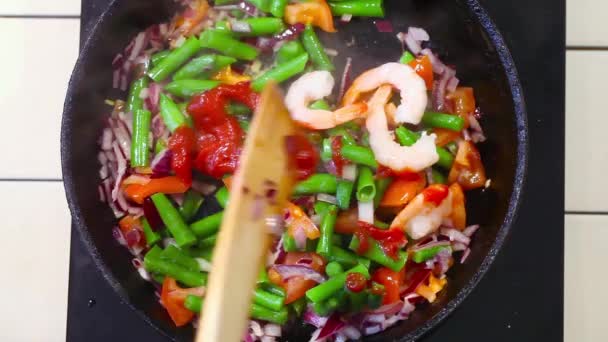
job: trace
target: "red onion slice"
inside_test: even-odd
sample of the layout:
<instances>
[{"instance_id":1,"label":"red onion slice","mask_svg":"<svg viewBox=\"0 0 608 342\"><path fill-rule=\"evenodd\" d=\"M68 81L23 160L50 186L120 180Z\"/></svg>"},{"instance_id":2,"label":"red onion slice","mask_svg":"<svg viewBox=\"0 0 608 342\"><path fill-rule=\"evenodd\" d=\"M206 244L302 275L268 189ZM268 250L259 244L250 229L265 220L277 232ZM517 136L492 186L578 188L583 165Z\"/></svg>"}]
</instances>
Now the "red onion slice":
<instances>
[{"instance_id":1,"label":"red onion slice","mask_svg":"<svg viewBox=\"0 0 608 342\"><path fill-rule=\"evenodd\" d=\"M340 317L336 312L330 316L328 320L321 330L316 340L317 341L324 339L335 334L343 328L345 324L340 318Z\"/></svg>"},{"instance_id":2,"label":"red onion slice","mask_svg":"<svg viewBox=\"0 0 608 342\"><path fill-rule=\"evenodd\" d=\"M390 21L388 20L376 20L374 23L378 31L379 32L384 33L388 33L393 32L393 27Z\"/></svg>"},{"instance_id":3,"label":"red onion slice","mask_svg":"<svg viewBox=\"0 0 608 342\"><path fill-rule=\"evenodd\" d=\"M430 37L426 30L416 27L409 27L408 30L408 34L412 36L412 38L420 42L423 41L429 41Z\"/></svg>"},{"instance_id":4,"label":"red onion slice","mask_svg":"<svg viewBox=\"0 0 608 342\"><path fill-rule=\"evenodd\" d=\"M352 57L347 57L345 65L341 78L339 92L338 99L341 101L346 91L346 90L350 85L351 80L350 79L350 75L352 67Z\"/></svg>"},{"instance_id":5,"label":"red onion slice","mask_svg":"<svg viewBox=\"0 0 608 342\"><path fill-rule=\"evenodd\" d=\"M172 152L168 149L164 149L157 154L152 160L150 165L151 165L152 170L155 177L159 177L168 175L171 169L171 164Z\"/></svg>"},{"instance_id":6,"label":"red onion slice","mask_svg":"<svg viewBox=\"0 0 608 342\"><path fill-rule=\"evenodd\" d=\"M284 281L294 277L302 277L307 280L312 280L318 283L326 282L326 278L318 272L311 268L306 266L300 265L285 265L282 264L278 265L273 265L274 270L278 272L281 276Z\"/></svg>"},{"instance_id":7,"label":"red onion slice","mask_svg":"<svg viewBox=\"0 0 608 342\"><path fill-rule=\"evenodd\" d=\"M329 317L323 317L318 315L309 305L304 313L302 317L302 320L306 323L314 326L318 328L324 327L327 322L328 318Z\"/></svg>"},{"instance_id":8,"label":"red onion slice","mask_svg":"<svg viewBox=\"0 0 608 342\"><path fill-rule=\"evenodd\" d=\"M468 246L470 242L470 238L458 230L453 228L442 228L440 231L441 234L448 237L450 241L454 241L462 243Z\"/></svg>"}]
</instances>

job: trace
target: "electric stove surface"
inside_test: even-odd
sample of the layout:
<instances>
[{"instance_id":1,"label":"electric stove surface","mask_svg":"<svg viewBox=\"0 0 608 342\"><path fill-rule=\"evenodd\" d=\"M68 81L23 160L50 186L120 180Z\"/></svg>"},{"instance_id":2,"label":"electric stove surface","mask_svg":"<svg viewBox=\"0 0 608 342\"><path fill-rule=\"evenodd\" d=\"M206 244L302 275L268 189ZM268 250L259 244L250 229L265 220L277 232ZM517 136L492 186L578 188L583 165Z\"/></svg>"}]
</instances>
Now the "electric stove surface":
<instances>
[{"instance_id":1,"label":"electric stove surface","mask_svg":"<svg viewBox=\"0 0 608 342\"><path fill-rule=\"evenodd\" d=\"M513 56L523 86L528 115L530 143L529 152L529 165L523 200L518 217L501 251L489 271L458 309L441 324L420 340L425 342L456 341L563 341L563 300L564 218L563 196L564 178L565 0L510 0L480 0L502 33ZM97 269L81 241L76 230L72 229L67 332L67 341L168 341L166 337L147 324L119 298ZM81 23L81 43L85 41L95 20L109 4L110 0L82 0Z\"/></svg>"}]
</instances>

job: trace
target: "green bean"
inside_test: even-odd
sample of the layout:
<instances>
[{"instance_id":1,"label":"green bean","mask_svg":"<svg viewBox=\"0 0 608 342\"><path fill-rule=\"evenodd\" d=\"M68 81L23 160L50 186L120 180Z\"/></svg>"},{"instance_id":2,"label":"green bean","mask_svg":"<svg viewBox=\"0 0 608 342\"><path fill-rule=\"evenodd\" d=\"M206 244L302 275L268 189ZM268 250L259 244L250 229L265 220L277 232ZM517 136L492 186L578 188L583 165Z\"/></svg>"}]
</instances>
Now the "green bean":
<instances>
[{"instance_id":1,"label":"green bean","mask_svg":"<svg viewBox=\"0 0 608 342\"><path fill-rule=\"evenodd\" d=\"M162 251L160 255L161 259L165 260L185 268L191 271L200 271L200 267L197 261L193 258L189 256L177 247L173 245L169 245Z\"/></svg>"},{"instance_id":2,"label":"green bean","mask_svg":"<svg viewBox=\"0 0 608 342\"><path fill-rule=\"evenodd\" d=\"M390 227L390 225L384 222L378 220L374 220L374 226L379 229L386 230Z\"/></svg>"},{"instance_id":3,"label":"green bean","mask_svg":"<svg viewBox=\"0 0 608 342\"><path fill-rule=\"evenodd\" d=\"M339 180L337 185L336 196L338 205L340 209L347 210L350 206L352 194L354 187L354 182L346 180Z\"/></svg>"},{"instance_id":4,"label":"green bean","mask_svg":"<svg viewBox=\"0 0 608 342\"><path fill-rule=\"evenodd\" d=\"M151 56L151 62L153 66L155 66L172 52L169 50L164 50L156 53Z\"/></svg>"},{"instance_id":5,"label":"green bean","mask_svg":"<svg viewBox=\"0 0 608 342\"><path fill-rule=\"evenodd\" d=\"M368 238L369 246L368 250L363 254L363 256L377 263L387 267L396 272L400 271L404 266L407 260L407 253L403 251L399 251L396 259L394 259L390 256L386 254L378 242L372 238ZM350 249L356 251L359 246L359 241L357 237L353 237L349 246Z\"/></svg>"},{"instance_id":6,"label":"green bean","mask_svg":"<svg viewBox=\"0 0 608 342\"><path fill-rule=\"evenodd\" d=\"M200 313L202 310L203 302L203 298L193 295L188 295L184 301L184 307L191 311L196 313Z\"/></svg>"},{"instance_id":7,"label":"green bean","mask_svg":"<svg viewBox=\"0 0 608 342\"><path fill-rule=\"evenodd\" d=\"M154 151L155 154L158 154L167 147L166 145L166 141L163 139L161 138L157 140L155 144Z\"/></svg>"},{"instance_id":8,"label":"green bean","mask_svg":"<svg viewBox=\"0 0 608 342\"><path fill-rule=\"evenodd\" d=\"M392 182L392 178L388 177L386 178L380 178L376 179L375 183L376 187L376 193L374 197L374 207L378 207L387 189Z\"/></svg>"},{"instance_id":9,"label":"green bean","mask_svg":"<svg viewBox=\"0 0 608 342\"><path fill-rule=\"evenodd\" d=\"M409 51L404 51L401 57L400 58L399 62L403 64L408 64L416 59L415 58Z\"/></svg>"},{"instance_id":10,"label":"green bean","mask_svg":"<svg viewBox=\"0 0 608 342\"><path fill-rule=\"evenodd\" d=\"M351 145L345 144L341 150L341 154L344 158L353 162L357 164L368 166L373 168L377 168L378 164L375 159L373 151L369 148L361 146L355 145Z\"/></svg>"},{"instance_id":11,"label":"green bean","mask_svg":"<svg viewBox=\"0 0 608 342\"><path fill-rule=\"evenodd\" d=\"M230 102L230 103L226 105L226 111L231 115L248 115L252 114L252 110L247 106L243 104L236 102Z\"/></svg>"},{"instance_id":12,"label":"green bean","mask_svg":"<svg viewBox=\"0 0 608 342\"><path fill-rule=\"evenodd\" d=\"M270 0L270 13L274 16L278 18L282 18L284 15L285 9L288 3L288 0Z\"/></svg>"},{"instance_id":13,"label":"green bean","mask_svg":"<svg viewBox=\"0 0 608 342\"><path fill-rule=\"evenodd\" d=\"M215 30L228 34L231 34L232 32L229 22L227 20L223 20L221 21L217 21L214 26Z\"/></svg>"},{"instance_id":14,"label":"green bean","mask_svg":"<svg viewBox=\"0 0 608 342\"><path fill-rule=\"evenodd\" d=\"M152 229L148 222L144 217L142 220L142 227L147 246L151 246L150 247L154 245L161 240L161 238L159 234Z\"/></svg>"},{"instance_id":15,"label":"green bean","mask_svg":"<svg viewBox=\"0 0 608 342\"><path fill-rule=\"evenodd\" d=\"M440 252L445 249L450 251L451 254L451 247L449 246L433 246L431 247L425 248L418 250L414 251L412 254L412 260L417 263L421 263L433 258L434 257Z\"/></svg>"},{"instance_id":16,"label":"green bean","mask_svg":"<svg viewBox=\"0 0 608 342\"><path fill-rule=\"evenodd\" d=\"M238 1L236 0L214 0L214 5L217 6L223 5L232 4Z\"/></svg>"},{"instance_id":17,"label":"green bean","mask_svg":"<svg viewBox=\"0 0 608 342\"><path fill-rule=\"evenodd\" d=\"M272 35L277 34L281 32L285 29L285 26L282 19L278 18L264 17L254 17L240 20L239 23L243 23L248 25L251 31L247 32L238 32L244 35L249 36L257 36Z\"/></svg>"},{"instance_id":18,"label":"green bean","mask_svg":"<svg viewBox=\"0 0 608 342\"><path fill-rule=\"evenodd\" d=\"M357 264L356 266L352 268L347 271L332 277L331 277L326 281L310 289L306 293L306 297L314 303L319 303L324 301L336 293L343 288L346 280L347 275L350 273L359 273L363 275L369 280L369 272L367 268L361 264Z\"/></svg>"},{"instance_id":19,"label":"green bean","mask_svg":"<svg viewBox=\"0 0 608 342\"><path fill-rule=\"evenodd\" d=\"M373 176L373 173L370 168L363 166L359 168L359 176L357 182L357 187L356 196L359 202L368 202L373 200L375 196L376 192L376 188Z\"/></svg>"},{"instance_id":20,"label":"green bean","mask_svg":"<svg viewBox=\"0 0 608 342\"><path fill-rule=\"evenodd\" d=\"M223 211L207 216L191 224L190 228L195 235L200 239L206 238L216 234L218 232L222 222L223 216Z\"/></svg>"},{"instance_id":21,"label":"green bean","mask_svg":"<svg viewBox=\"0 0 608 342\"><path fill-rule=\"evenodd\" d=\"M270 0L249 0L248 2L252 4L261 11L267 13L270 11Z\"/></svg>"},{"instance_id":22,"label":"green bean","mask_svg":"<svg viewBox=\"0 0 608 342\"><path fill-rule=\"evenodd\" d=\"M317 215L322 216L331 208L332 204L322 201L317 201L313 204L313 208L315 212Z\"/></svg>"},{"instance_id":23,"label":"green bean","mask_svg":"<svg viewBox=\"0 0 608 342\"><path fill-rule=\"evenodd\" d=\"M403 126L401 126L395 129L395 134L399 143L404 146L411 146L420 138L420 134L416 132L413 132ZM436 148L439 158L437 165L447 169L450 169L454 159L454 157L449 151L442 147L437 146Z\"/></svg>"},{"instance_id":24,"label":"green bean","mask_svg":"<svg viewBox=\"0 0 608 342\"><path fill-rule=\"evenodd\" d=\"M324 317L329 315L331 311L330 307L328 306L326 302L313 302L312 304L312 308L315 313L319 316L320 316Z\"/></svg>"},{"instance_id":25,"label":"green bean","mask_svg":"<svg viewBox=\"0 0 608 342\"><path fill-rule=\"evenodd\" d=\"M328 2L329 5L334 16L341 16L347 14L355 16L376 17L384 17L384 10L382 0L350 0L351 1Z\"/></svg>"},{"instance_id":26,"label":"green bean","mask_svg":"<svg viewBox=\"0 0 608 342\"><path fill-rule=\"evenodd\" d=\"M262 284L269 283L269 280L268 275L266 269L264 265L262 265L258 274L258 278L257 279L256 284Z\"/></svg>"},{"instance_id":27,"label":"green bean","mask_svg":"<svg viewBox=\"0 0 608 342\"><path fill-rule=\"evenodd\" d=\"M186 124L187 122L186 118L177 105L168 97L162 93L160 95L160 113L163 120L168 129L172 132L180 126Z\"/></svg>"},{"instance_id":28,"label":"green bean","mask_svg":"<svg viewBox=\"0 0 608 342\"><path fill-rule=\"evenodd\" d=\"M433 168L431 169L432 173L432 184L447 184L447 180L446 176L435 168Z\"/></svg>"},{"instance_id":29,"label":"green bean","mask_svg":"<svg viewBox=\"0 0 608 342\"><path fill-rule=\"evenodd\" d=\"M283 299L286 295L286 293L284 289L272 283L268 282L264 284L263 283L262 287L264 290L277 296L283 297Z\"/></svg>"},{"instance_id":30,"label":"green bean","mask_svg":"<svg viewBox=\"0 0 608 342\"><path fill-rule=\"evenodd\" d=\"M346 291L348 292L349 306L349 312L355 313L359 312L364 309L365 306L367 302L368 296L368 291L364 291L356 292Z\"/></svg>"},{"instance_id":31,"label":"green bean","mask_svg":"<svg viewBox=\"0 0 608 342\"><path fill-rule=\"evenodd\" d=\"M464 121L461 117L456 115L448 114L433 112L425 112L422 118L422 123L430 127L444 128L455 131L461 131L464 127Z\"/></svg>"},{"instance_id":32,"label":"green bean","mask_svg":"<svg viewBox=\"0 0 608 342\"><path fill-rule=\"evenodd\" d=\"M270 81L274 81L280 83L304 71L309 58L308 54L303 54L288 62L278 65L259 76L253 81L251 85L252 89L259 92L263 89L266 84Z\"/></svg>"},{"instance_id":33,"label":"green bean","mask_svg":"<svg viewBox=\"0 0 608 342\"><path fill-rule=\"evenodd\" d=\"M202 249L213 248L217 242L218 234L214 234L199 241L198 243L198 247Z\"/></svg>"},{"instance_id":34,"label":"green bean","mask_svg":"<svg viewBox=\"0 0 608 342\"><path fill-rule=\"evenodd\" d=\"M210 247L200 248L196 246L185 250L186 253L192 257L197 258L201 258L205 260L210 262L212 261L213 251L213 247Z\"/></svg>"},{"instance_id":35,"label":"green bean","mask_svg":"<svg viewBox=\"0 0 608 342\"><path fill-rule=\"evenodd\" d=\"M289 41L283 44L280 48L277 53L277 64L282 64L286 63L299 56L306 53L301 43L297 40L292 40L294 41Z\"/></svg>"},{"instance_id":36,"label":"green bean","mask_svg":"<svg viewBox=\"0 0 608 342\"><path fill-rule=\"evenodd\" d=\"M179 209L180 213L186 222L190 221L197 213L201 206L204 201L204 197L196 191L191 190L186 193L183 202Z\"/></svg>"},{"instance_id":37,"label":"green bean","mask_svg":"<svg viewBox=\"0 0 608 342\"><path fill-rule=\"evenodd\" d=\"M300 182L295 186L294 193L296 195L302 195L322 193L331 194L335 194L337 187L337 178L333 175L329 174L317 173L319 174L314 174L308 178Z\"/></svg>"},{"instance_id":38,"label":"green bean","mask_svg":"<svg viewBox=\"0 0 608 342\"><path fill-rule=\"evenodd\" d=\"M284 307L278 311L274 311L257 304L253 304L250 313L252 318L267 321L281 325L286 324L288 317L288 312L286 307Z\"/></svg>"},{"instance_id":39,"label":"green bean","mask_svg":"<svg viewBox=\"0 0 608 342\"><path fill-rule=\"evenodd\" d=\"M320 155L321 159L322 160L326 162L332 160L333 154L332 142L333 138L329 137L331 138L324 138L322 142L322 146Z\"/></svg>"},{"instance_id":40,"label":"green bean","mask_svg":"<svg viewBox=\"0 0 608 342\"><path fill-rule=\"evenodd\" d=\"M327 256L331 254L332 248L332 240L334 233L334 228L337 216L338 209L335 205L331 205L325 212L323 215L322 220L320 227L321 235L316 249L317 253L323 256Z\"/></svg>"},{"instance_id":41,"label":"green bean","mask_svg":"<svg viewBox=\"0 0 608 342\"><path fill-rule=\"evenodd\" d=\"M179 247L183 247L193 245L196 240L195 236L187 225L183 220L178 210L176 209L165 195L161 193L157 193L151 196L153 202L163 222L170 232Z\"/></svg>"},{"instance_id":42,"label":"green bean","mask_svg":"<svg viewBox=\"0 0 608 342\"><path fill-rule=\"evenodd\" d=\"M214 72L224 68L232 63L236 62L236 58L221 55L207 54L194 58L178 70L173 76L173 80L193 79L197 78L206 72Z\"/></svg>"},{"instance_id":43,"label":"green bean","mask_svg":"<svg viewBox=\"0 0 608 342\"><path fill-rule=\"evenodd\" d=\"M140 96L142 90L148 87L148 79L145 75L144 77L138 79L132 82L127 99L126 110L128 112L135 113L136 110L143 109L143 105L144 101Z\"/></svg>"},{"instance_id":44,"label":"green bean","mask_svg":"<svg viewBox=\"0 0 608 342\"><path fill-rule=\"evenodd\" d=\"M284 297L278 296L274 294L270 293L258 288L254 292L254 303L275 311L278 311L284 308Z\"/></svg>"},{"instance_id":45,"label":"green bean","mask_svg":"<svg viewBox=\"0 0 608 342\"><path fill-rule=\"evenodd\" d=\"M287 232L287 231L283 233L283 249L287 252L292 252L297 251L297 246L294 238Z\"/></svg>"},{"instance_id":46,"label":"green bean","mask_svg":"<svg viewBox=\"0 0 608 342\"><path fill-rule=\"evenodd\" d=\"M220 31L214 30L205 30L200 37L200 43L202 47L213 49L219 51L225 55L239 59L251 61L255 59L258 55L258 50L247 44L239 41L231 37L230 35Z\"/></svg>"},{"instance_id":47,"label":"green bean","mask_svg":"<svg viewBox=\"0 0 608 342\"><path fill-rule=\"evenodd\" d=\"M297 300L291 303L290 306L292 308L295 313L297 317L299 317L303 314L307 304L306 299L305 297L302 297Z\"/></svg>"},{"instance_id":48,"label":"green bean","mask_svg":"<svg viewBox=\"0 0 608 342\"><path fill-rule=\"evenodd\" d=\"M189 80L183 79L181 80L173 81L165 86L165 90L173 95L178 96L183 98L187 98L199 93L212 89L218 86L220 83L219 81L211 80Z\"/></svg>"},{"instance_id":49,"label":"green bean","mask_svg":"<svg viewBox=\"0 0 608 342\"><path fill-rule=\"evenodd\" d=\"M344 271L341 264L337 262L333 261L327 264L325 269L325 273L330 277L337 275L344 272Z\"/></svg>"},{"instance_id":50,"label":"green bean","mask_svg":"<svg viewBox=\"0 0 608 342\"><path fill-rule=\"evenodd\" d=\"M341 137L343 146L344 145L355 145L357 144L355 139L344 125L340 125L329 130L328 133L331 137Z\"/></svg>"},{"instance_id":51,"label":"green bean","mask_svg":"<svg viewBox=\"0 0 608 342\"><path fill-rule=\"evenodd\" d=\"M329 110L331 109L329 103L328 104L326 100L321 99L312 103L309 107L310 109L319 110ZM294 42L295 42L299 44L299 42L295 41L291 41Z\"/></svg>"},{"instance_id":52,"label":"green bean","mask_svg":"<svg viewBox=\"0 0 608 342\"><path fill-rule=\"evenodd\" d=\"M196 271L191 271L179 265L162 259L160 255L162 251L158 246L154 246L144 257L144 266L147 271L154 273L159 273L173 278L187 286L192 287L197 287L205 285L207 280L207 274Z\"/></svg>"},{"instance_id":53,"label":"green bean","mask_svg":"<svg viewBox=\"0 0 608 342\"><path fill-rule=\"evenodd\" d=\"M345 250L338 246L334 245L332 248L332 254L328 256L328 260L332 262L337 262L346 267L352 267L358 264L362 264L369 269L370 264L370 260L359 256L352 252Z\"/></svg>"},{"instance_id":54,"label":"green bean","mask_svg":"<svg viewBox=\"0 0 608 342\"><path fill-rule=\"evenodd\" d=\"M151 112L144 109L137 109L133 114L131 150L130 149L131 157L131 167L143 167L148 166L150 158L150 136Z\"/></svg>"},{"instance_id":55,"label":"green bean","mask_svg":"<svg viewBox=\"0 0 608 342\"><path fill-rule=\"evenodd\" d=\"M229 198L229 190L224 186L218 190L215 195L215 197L218 203L222 208L226 208Z\"/></svg>"},{"instance_id":56,"label":"green bean","mask_svg":"<svg viewBox=\"0 0 608 342\"><path fill-rule=\"evenodd\" d=\"M148 74L150 78L157 82L162 81L179 68L184 63L201 49L201 43L194 37L190 37L179 47L173 50L154 67Z\"/></svg>"},{"instance_id":57,"label":"green bean","mask_svg":"<svg viewBox=\"0 0 608 342\"><path fill-rule=\"evenodd\" d=\"M162 284L164 281L165 276L161 274L152 272L150 272L152 279L160 284Z\"/></svg>"},{"instance_id":58,"label":"green bean","mask_svg":"<svg viewBox=\"0 0 608 342\"><path fill-rule=\"evenodd\" d=\"M246 134L248 132L250 125L250 121L242 119L237 119L240 126Z\"/></svg>"},{"instance_id":59,"label":"green bean","mask_svg":"<svg viewBox=\"0 0 608 342\"><path fill-rule=\"evenodd\" d=\"M306 51L310 56L311 60L317 69L322 70L333 71L335 68L330 59L326 53L322 44L316 34L313 27L311 25L307 25L306 29L302 33L302 42Z\"/></svg>"}]
</instances>

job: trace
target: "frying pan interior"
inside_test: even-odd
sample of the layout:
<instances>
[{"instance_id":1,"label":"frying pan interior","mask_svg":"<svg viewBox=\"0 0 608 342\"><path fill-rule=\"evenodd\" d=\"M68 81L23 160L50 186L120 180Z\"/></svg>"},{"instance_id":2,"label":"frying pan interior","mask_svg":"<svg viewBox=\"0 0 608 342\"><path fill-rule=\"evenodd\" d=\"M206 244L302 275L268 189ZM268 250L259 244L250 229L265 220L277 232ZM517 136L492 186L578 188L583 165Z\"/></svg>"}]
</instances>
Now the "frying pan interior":
<instances>
[{"instance_id":1,"label":"frying pan interior","mask_svg":"<svg viewBox=\"0 0 608 342\"><path fill-rule=\"evenodd\" d=\"M353 74L389 61L398 60L402 48L394 35L412 25L425 28L431 35L431 48L448 64L456 67L461 84L474 87L478 104L484 114L481 123L489 140L479 145L491 184L491 189L469 193L467 197L468 222L482 224L472 243L472 252L466 264L454 266L449 273L449 285L434 304L421 307L407 320L380 334L370 337L370 341L409 340L420 336L437 324L453 310L473 288L492 262L513 221L522 188L526 161L527 130L523 100L513 63L501 37L485 13L474 0L385 0L386 13L394 28L394 33L379 33L372 20L355 19L347 25L339 25L337 34L321 36L327 46L339 50L336 60L337 69L340 73L347 57L353 57ZM174 340L192 340L192 328L175 328L153 294L154 287L140 278L131 265L129 253L112 239L111 229L116 223L110 210L98 200L97 187L98 181L97 140L104 126L104 120L111 110L103 101L107 98L125 97L111 88L112 80L111 59L121 51L135 34L151 24L167 20L175 10L171 0L115 0L100 18L83 48L73 73L65 103L62 127L62 165L67 196L75 225L103 275L125 301L149 323ZM308 340L305 329L294 329L289 341ZM352 46L346 46L351 41L356 43Z\"/></svg>"}]
</instances>

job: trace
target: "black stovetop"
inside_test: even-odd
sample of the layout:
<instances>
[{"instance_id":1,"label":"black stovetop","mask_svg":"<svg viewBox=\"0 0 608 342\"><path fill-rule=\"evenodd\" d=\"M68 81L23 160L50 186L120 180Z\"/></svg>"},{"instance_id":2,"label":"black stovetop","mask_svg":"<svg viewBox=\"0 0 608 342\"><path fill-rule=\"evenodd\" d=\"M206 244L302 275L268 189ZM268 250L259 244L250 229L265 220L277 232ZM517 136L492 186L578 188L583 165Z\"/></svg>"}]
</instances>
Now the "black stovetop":
<instances>
[{"instance_id":1,"label":"black stovetop","mask_svg":"<svg viewBox=\"0 0 608 342\"><path fill-rule=\"evenodd\" d=\"M563 218L564 156L565 0L510 0L480 0L503 34L515 60L524 90L529 118L530 141L529 170L524 197L519 216L507 241L492 267L473 292L453 314L432 332L421 340L426 342L453 341L563 341L563 273L564 233ZM97 270L76 231L72 228L67 334L67 341L166 341L167 339L147 324L121 300ZM85 40L96 18L106 7L111 0L82 0L81 43Z\"/></svg>"}]
</instances>

